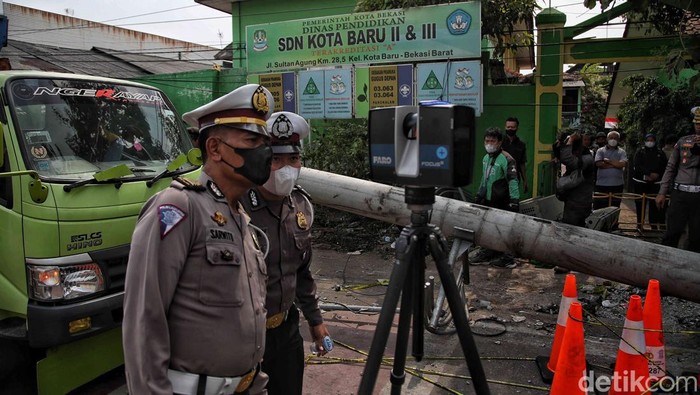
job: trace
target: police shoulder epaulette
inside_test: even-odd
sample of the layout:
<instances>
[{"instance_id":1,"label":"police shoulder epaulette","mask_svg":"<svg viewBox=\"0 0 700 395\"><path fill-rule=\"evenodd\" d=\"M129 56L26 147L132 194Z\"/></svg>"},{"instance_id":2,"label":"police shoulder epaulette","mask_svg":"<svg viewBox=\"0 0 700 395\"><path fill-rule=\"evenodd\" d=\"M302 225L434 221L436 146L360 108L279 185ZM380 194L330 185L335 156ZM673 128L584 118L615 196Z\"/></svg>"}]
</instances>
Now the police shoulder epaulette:
<instances>
[{"instance_id":1,"label":"police shoulder epaulette","mask_svg":"<svg viewBox=\"0 0 700 395\"><path fill-rule=\"evenodd\" d=\"M307 199L312 200L311 195L299 185L295 185L294 190L299 192L304 195Z\"/></svg>"},{"instance_id":2,"label":"police shoulder epaulette","mask_svg":"<svg viewBox=\"0 0 700 395\"><path fill-rule=\"evenodd\" d=\"M206 190L205 186L204 186L200 183L197 181L182 177L175 177L174 180L181 184L182 184L183 189L196 191L200 192Z\"/></svg>"}]
</instances>

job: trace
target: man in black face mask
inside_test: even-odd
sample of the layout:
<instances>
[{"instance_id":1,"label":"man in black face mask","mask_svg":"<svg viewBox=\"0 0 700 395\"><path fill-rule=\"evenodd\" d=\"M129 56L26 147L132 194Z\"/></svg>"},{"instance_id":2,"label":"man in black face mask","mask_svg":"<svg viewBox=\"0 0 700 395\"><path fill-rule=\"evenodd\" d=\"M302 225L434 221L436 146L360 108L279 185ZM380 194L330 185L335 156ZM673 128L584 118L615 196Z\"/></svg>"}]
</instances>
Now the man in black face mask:
<instances>
[{"instance_id":1,"label":"man in black face mask","mask_svg":"<svg viewBox=\"0 0 700 395\"><path fill-rule=\"evenodd\" d=\"M502 150L510 154L516 162L516 167L518 172L518 176L523 188L523 193L528 193L528 186L526 172L526 163L527 159L526 150L526 145L517 135L519 124L519 120L515 117L510 117L506 120L505 129L506 135L507 135L502 144Z\"/></svg>"},{"instance_id":2,"label":"man in black face mask","mask_svg":"<svg viewBox=\"0 0 700 395\"><path fill-rule=\"evenodd\" d=\"M272 155L266 123L274 108L272 94L262 86L250 84L183 115L184 121L200 129L199 142L204 163L199 181L176 178L169 187L149 200L142 210L133 235L126 278L124 303L123 340L127 382L130 393L138 394L263 393L268 378L258 370L265 348L265 303L267 270L262 252L247 215L238 201L250 187L264 184L269 177Z\"/></svg>"}]
</instances>

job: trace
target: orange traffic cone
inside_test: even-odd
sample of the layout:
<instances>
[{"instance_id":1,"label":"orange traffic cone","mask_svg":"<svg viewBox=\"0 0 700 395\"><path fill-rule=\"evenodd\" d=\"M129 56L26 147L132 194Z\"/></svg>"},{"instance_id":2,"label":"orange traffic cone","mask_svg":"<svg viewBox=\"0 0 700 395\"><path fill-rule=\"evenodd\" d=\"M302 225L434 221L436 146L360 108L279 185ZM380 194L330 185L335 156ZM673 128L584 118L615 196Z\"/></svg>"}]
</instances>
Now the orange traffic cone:
<instances>
[{"instance_id":1,"label":"orange traffic cone","mask_svg":"<svg viewBox=\"0 0 700 395\"><path fill-rule=\"evenodd\" d=\"M553 381L549 395L570 395L587 394L587 388L586 381L583 379L586 375L586 365L583 328L582 315L582 307L580 303L576 301L571 303L565 330L561 345L561 351L557 363Z\"/></svg>"},{"instance_id":2,"label":"orange traffic cone","mask_svg":"<svg viewBox=\"0 0 700 395\"><path fill-rule=\"evenodd\" d=\"M618 352L613 375L613 381L608 395L636 395L644 393L648 388L648 364L645 354L646 350L645 343L643 316L641 297L638 295L631 295Z\"/></svg>"},{"instance_id":3,"label":"orange traffic cone","mask_svg":"<svg viewBox=\"0 0 700 395\"><path fill-rule=\"evenodd\" d=\"M647 294L644 302L643 317L645 332L646 355L648 360L648 366L649 376L657 380L666 376L666 366L664 340L661 309L661 300L658 280L650 279L648 285Z\"/></svg>"},{"instance_id":4,"label":"orange traffic cone","mask_svg":"<svg viewBox=\"0 0 700 395\"><path fill-rule=\"evenodd\" d=\"M536 362L540 371L542 378L545 383L551 383L553 378L553 372L555 372L558 358L566 326L569 309L572 303L577 300L577 296L576 279L574 274L567 274L560 304L552 350L548 359L544 356L540 356L536 357Z\"/></svg>"}]
</instances>

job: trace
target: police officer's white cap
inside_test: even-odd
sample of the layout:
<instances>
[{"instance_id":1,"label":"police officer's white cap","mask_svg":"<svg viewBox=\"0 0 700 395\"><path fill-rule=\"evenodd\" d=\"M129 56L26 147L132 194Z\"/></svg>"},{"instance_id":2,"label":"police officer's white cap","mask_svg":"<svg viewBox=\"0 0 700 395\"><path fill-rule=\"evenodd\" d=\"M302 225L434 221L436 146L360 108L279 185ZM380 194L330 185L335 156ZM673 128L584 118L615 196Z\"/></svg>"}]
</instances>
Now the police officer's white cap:
<instances>
[{"instance_id":1,"label":"police officer's white cap","mask_svg":"<svg viewBox=\"0 0 700 395\"><path fill-rule=\"evenodd\" d=\"M691 114L693 117L693 123L700 123L700 106L696 106L691 109Z\"/></svg>"},{"instance_id":2,"label":"police officer's white cap","mask_svg":"<svg viewBox=\"0 0 700 395\"><path fill-rule=\"evenodd\" d=\"M266 122L274 110L274 101L271 93L261 85L253 84L247 84L205 105L184 114L182 119L192 126L199 128L201 132L212 126L219 125L225 125L269 136L266 129Z\"/></svg>"},{"instance_id":3,"label":"police officer's white cap","mask_svg":"<svg viewBox=\"0 0 700 395\"><path fill-rule=\"evenodd\" d=\"M310 128L308 122L301 116L291 112L283 111L274 113L267 121L267 127L271 137L271 145L273 153L277 154L294 153L300 152L301 144L301 140L310 134Z\"/></svg>"}]
</instances>

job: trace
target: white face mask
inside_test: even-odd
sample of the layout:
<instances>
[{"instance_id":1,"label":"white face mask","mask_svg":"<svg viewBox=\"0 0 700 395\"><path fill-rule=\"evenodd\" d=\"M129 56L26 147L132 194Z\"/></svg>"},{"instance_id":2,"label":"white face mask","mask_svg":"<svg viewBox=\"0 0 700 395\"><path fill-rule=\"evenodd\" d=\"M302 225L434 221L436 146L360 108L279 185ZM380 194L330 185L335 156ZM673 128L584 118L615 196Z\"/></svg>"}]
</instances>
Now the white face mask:
<instances>
[{"instance_id":1,"label":"white face mask","mask_svg":"<svg viewBox=\"0 0 700 395\"><path fill-rule=\"evenodd\" d=\"M497 151L499 147L497 146L499 145L491 144L485 144L485 148L488 154L493 153Z\"/></svg>"},{"instance_id":2,"label":"white face mask","mask_svg":"<svg viewBox=\"0 0 700 395\"><path fill-rule=\"evenodd\" d=\"M614 139L609 139L608 141L608 145L612 147L616 147L618 145L618 141Z\"/></svg>"},{"instance_id":3,"label":"white face mask","mask_svg":"<svg viewBox=\"0 0 700 395\"><path fill-rule=\"evenodd\" d=\"M271 172L270 178L268 180L263 186L266 190L278 196L286 196L290 194L300 174L300 168L298 168L287 165L277 170Z\"/></svg>"},{"instance_id":4,"label":"white face mask","mask_svg":"<svg viewBox=\"0 0 700 395\"><path fill-rule=\"evenodd\" d=\"M651 141L646 141L645 144L646 147L649 148L653 148L655 146L655 142Z\"/></svg>"}]
</instances>

